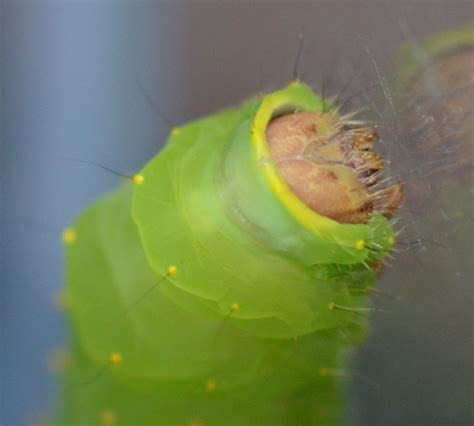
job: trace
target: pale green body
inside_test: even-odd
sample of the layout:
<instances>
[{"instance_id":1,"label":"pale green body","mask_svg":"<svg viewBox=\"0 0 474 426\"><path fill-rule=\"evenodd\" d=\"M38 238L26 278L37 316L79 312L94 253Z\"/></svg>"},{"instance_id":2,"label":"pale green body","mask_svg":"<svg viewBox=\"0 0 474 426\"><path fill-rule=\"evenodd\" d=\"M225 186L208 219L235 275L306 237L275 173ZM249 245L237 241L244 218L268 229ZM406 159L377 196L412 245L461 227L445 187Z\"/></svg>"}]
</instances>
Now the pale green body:
<instances>
[{"instance_id":1,"label":"pale green body","mask_svg":"<svg viewBox=\"0 0 474 426\"><path fill-rule=\"evenodd\" d=\"M304 85L294 83L282 91L186 125L169 140L165 148L142 170L143 183L132 188L127 184L90 208L75 224L77 239L68 250L67 284L74 335L74 365L67 375L64 408L59 420L66 425L101 424L101 411L114 412L117 425L323 425L340 424L343 414L340 404L340 381L350 375L344 368L347 349L360 341L366 330L366 317L355 312L333 309L334 305L358 309L367 307L366 293L376 277L372 266L388 253L393 235L386 218L376 214L366 225L344 225L305 211L292 210L267 179L265 169L272 159L259 157L253 138L259 130L258 117L291 110L321 111L321 101ZM109 363L110 353L119 353L123 360L118 366ZM361 249L354 248L359 241L365 242ZM170 266L176 267L176 273L169 274Z\"/></svg>"}]
</instances>

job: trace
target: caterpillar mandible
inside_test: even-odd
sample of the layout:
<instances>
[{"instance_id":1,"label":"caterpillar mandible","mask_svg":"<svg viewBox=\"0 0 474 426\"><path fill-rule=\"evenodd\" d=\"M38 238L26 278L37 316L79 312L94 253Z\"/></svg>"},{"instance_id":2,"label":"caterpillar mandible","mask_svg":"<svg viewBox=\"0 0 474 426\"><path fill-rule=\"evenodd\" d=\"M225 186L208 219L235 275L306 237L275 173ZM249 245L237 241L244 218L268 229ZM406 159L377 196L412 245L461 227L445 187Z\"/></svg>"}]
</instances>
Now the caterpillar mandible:
<instances>
[{"instance_id":1,"label":"caterpillar mandible","mask_svg":"<svg viewBox=\"0 0 474 426\"><path fill-rule=\"evenodd\" d=\"M306 85L296 80L283 89L174 129L164 149L133 178L134 186L126 184L88 209L64 236L67 243L67 291L73 334L74 363L67 376L60 424L139 425L334 425L342 423L341 386L347 350L362 340L367 328L368 292L372 286L379 266L396 242L389 220L401 201L402 185L384 186L382 159L372 150L377 134L364 123L340 114L336 107L323 101Z\"/></svg>"}]
</instances>

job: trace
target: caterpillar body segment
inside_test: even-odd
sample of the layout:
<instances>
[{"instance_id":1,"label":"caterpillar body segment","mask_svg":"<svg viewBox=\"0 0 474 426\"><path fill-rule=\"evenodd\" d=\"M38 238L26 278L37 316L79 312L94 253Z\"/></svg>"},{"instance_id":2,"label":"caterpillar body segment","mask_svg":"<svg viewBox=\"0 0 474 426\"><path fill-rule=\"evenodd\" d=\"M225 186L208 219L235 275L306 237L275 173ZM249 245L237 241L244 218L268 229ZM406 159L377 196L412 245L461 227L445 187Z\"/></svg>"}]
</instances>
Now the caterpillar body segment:
<instances>
[{"instance_id":1,"label":"caterpillar body segment","mask_svg":"<svg viewBox=\"0 0 474 426\"><path fill-rule=\"evenodd\" d=\"M388 207L397 207L396 193L400 187L385 188L390 198L371 187L369 180L377 180L382 164L371 151L373 135L366 128L344 122L333 106L328 113L319 98L304 84L294 82L284 89L186 125L173 131L164 149L133 178L134 185L124 185L89 208L73 225L74 239L67 239L67 292L73 335L73 361L65 377L64 400L58 424L191 425L339 425L343 416L341 402L348 350L363 339L367 330L368 292L372 289L378 266L396 241L386 216ZM272 133L268 126L291 114L293 132L306 135L301 139L304 151L278 158L277 148L282 146L279 130ZM297 183L301 180L318 192L316 197ZM290 132L287 146L296 149L294 134Z\"/></svg>"},{"instance_id":2,"label":"caterpillar body segment","mask_svg":"<svg viewBox=\"0 0 474 426\"><path fill-rule=\"evenodd\" d=\"M217 379L213 391L208 390L209 379L189 391L176 393L170 386L171 393L158 393L152 383L147 387L107 371L92 384L82 388L70 387L65 393L59 419L57 424L80 425L146 425L150 424L178 426L213 425L240 426L256 425L297 426L304 424L312 425L341 425L343 414L341 407L341 389L332 375L323 375L295 392L277 392L270 385L262 387L255 383L239 387L239 391L221 391ZM67 376L69 381L80 380L86 372L94 376L97 366L90 363L90 359L77 351L75 355L75 361ZM292 380L289 370L282 370L281 374ZM112 417L114 423L106 423Z\"/></svg>"},{"instance_id":3,"label":"caterpillar body segment","mask_svg":"<svg viewBox=\"0 0 474 426\"><path fill-rule=\"evenodd\" d=\"M351 296L346 291L314 278L314 272L331 264L357 265L364 261L370 263L382 258L388 251L391 232L388 222L381 214L375 214L364 224L342 224L314 212L294 195L280 176L265 145L264 128L272 117L291 111L308 110L317 111L323 108L320 101L305 85L292 83L287 89L267 96L261 101L254 101L241 109L226 112L226 119L233 113L241 118L223 134L218 116L206 118L183 128L177 138L184 140L181 146L172 136L170 146L148 164L142 172L145 179L144 184L136 188L132 209L150 265L158 277L164 275L167 265L183 259L179 274L171 281L178 290L173 290L175 301L179 299L178 293L188 293L195 297L199 309L204 308L226 316L232 303L239 303L241 308L231 321L253 334L265 337L292 337L339 325L341 317L325 309L331 302L352 306ZM378 251L368 250L370 246L378 246Z\"/></svg>"},{"instance_id":4,"label":"caterpillar body segment","mask_svg":"<svg viewBox=\"0 0 474 426\"><path fill-rule=\"evenodd\" d=\"M166 276L158 282L147 263L134 225L129 214L130 208L131 188L123 187L97 204L82 216L76 225L81 237L70 250L68 265L68 293L74 301L72 312L72 322L78 342L88 356L98 365L109 359L110 354L120 354L121 358L119 365L121 373L148 381L155 379L174 381L195 378L200 382L212 375L217 378L219 370L227 371L240 365L243 374L219 382L223 387L248 380L246 375L252 378L260 368L264 356L273 355L265 363L266 375L272 368L270 361L282 353L293 354L294 339L279 340L255 337L229 324L221 323L225 319L216 315L196 315L176 305L166 294L167 289L172 286Z\"/></svg>"},{"instance_id":5,"label":"caterpillar body segment","mask_svg":"<svg viewBox=\"0 0 474 426\"><path fill-rule=\"evenodd\" d=\"M324 388L331 379L320 377L319 370L337 370L343 362L344 353L340 349L348 345L346 338L330 329L294 339L268 339L252 336L220 318L192 313L173 303L162 289L170 284L165 280L157 284L146 262L135 227L129 215L131 188L123 187L98 203L82 216L75 226L81 236L70 249L68 256L68 293L75 302L70 312L75 341L73 346L72 367L66 374L63 408L59 424L100 424L100 415L104 410L113 412L122 424L187 424L199 414L207 420L206 424L223 424L218 421L209 422L219 414L236 416L225 424L244 424L252 419L271 419L275 416L274 424L291 424L289 407L279 401L304 388ZM210 380L214 384L211 396L207 386ZM123 270L126 264L132 269L129 273ZM239 417L233 412L243 410ZM347 328L346 333L356 335ZM147 291L147 298L140 297Z\"/></svg>"}]
</instances>

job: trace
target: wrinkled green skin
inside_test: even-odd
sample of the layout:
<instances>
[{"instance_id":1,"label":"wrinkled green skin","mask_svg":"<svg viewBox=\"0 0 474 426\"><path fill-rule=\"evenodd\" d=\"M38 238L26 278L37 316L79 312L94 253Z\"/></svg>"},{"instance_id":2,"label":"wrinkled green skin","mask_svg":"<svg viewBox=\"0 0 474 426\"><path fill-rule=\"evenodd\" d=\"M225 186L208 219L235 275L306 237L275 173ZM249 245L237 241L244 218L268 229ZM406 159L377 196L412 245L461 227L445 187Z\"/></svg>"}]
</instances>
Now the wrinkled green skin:
<instances>
[{"instance_id":1,"label":"wrinkled green skin","mask_svg":"<svg viewBox=\"0 0 474 426\"><path fill-rule=\"evenodd\" d=\"M376 251L351 252L335 243L332 235L312 237L305 231L295 228L295 223L275 201L258 176L249 184L258 193L244 192L229 196L245 186L246 175L229 177L228 172L254 168L245 153L233 153L234 143L250 144L250 123L263 100L254 99L240 106L185 125L178 135L171 136L165 148L141 172L145 180L140 186L124 185L89 208L74 224L78 239L67 250L67 292L71 302L70 314L73 358L72 367L66 371L58 425L101 425L100 414L106 410L114 413L117 425L216 425L343 425L344 409L344 384L351 375L346 369L348 351L364 339L368 318L360 313L331 309L330 304L359 309L368 307L367 294L373 284L376 272L372 267L390 251L385 241L393 234L385 218L378 216L365 225L346 225L341 232L346 236L361 233L382 249ZM301 96L300 103L313 112L322 109L321 101L302 84L295 92L289 87L282 92L284 96ZM283 229L295 229L303 241L294 251L280 233L271 234L273 226ZM236 207L243 210L250 207L251 223L241 223L233 213ZM111 365L108 357L116 351L124 358L120 365ZM264 215L265 233L254 224ZM177 267L176 277L166 273L169 264ZM246 195L260 197L261 203L250 203ZM216 385L210 392L206 385L210 380ZM240 309L231 310L236 302ZM237 190L233 185L238 178Z\"/></svg>"}]
</instances>

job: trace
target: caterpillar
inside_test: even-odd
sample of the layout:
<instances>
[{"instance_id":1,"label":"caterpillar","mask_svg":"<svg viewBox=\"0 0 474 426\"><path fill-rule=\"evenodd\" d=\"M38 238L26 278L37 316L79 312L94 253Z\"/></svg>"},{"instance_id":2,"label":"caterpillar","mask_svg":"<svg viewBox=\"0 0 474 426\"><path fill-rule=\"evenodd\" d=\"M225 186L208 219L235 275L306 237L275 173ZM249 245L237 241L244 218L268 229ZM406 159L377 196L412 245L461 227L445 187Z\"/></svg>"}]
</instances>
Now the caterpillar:
<instances>
[{"instance_id":1,"label":"caterpillar","mask_svg":"<svg viewBox=\"0 0 474 426\"><path fill-rule=\"evenodd\" d=\"M382 178L383 161L372 149L377 134L363 122L339 114L337 108L322 100L306 85L296 80L283 89L174 129L164 149L125 185L90 207L62 237L67 245L67 303L72 330L73 363L66 375L59 424L138 425L240 425L341 424L343 418L342 399L347 351L365 338L367 327L368 296L379 267L396 242L389 219L401 201L402 185L385 186Z\"/></svg>"},{"instance_id":2,"label":"caterpillar","mask_svg":"<svg viewBox=\"0 0 474 426\"><path fill-rule=\"evenodd\" d=\"M136 61L131 51L150 58L158 58L160 65L149 74L159 81L163 68L182 78L166 80L174 96L158 91L156 95L178 122L198 110L225 103L224 98L247 91L256 81L259 62L261 82L284 67L278 60L286 49L284 28L305 25L318 45L315 68L319 74L329 59L324 51L337 52L336 33L345 46L335 56L348 48L356 57L363 57L349 41L356 32L364 38L374 34L370 47L384 70L382 54L398 43L390 13L378 13L374 7L353 9L364 18L362 26L345 4L339 12L328 13L318 5L315 16L296 6L284 20L271 18L282 16L280 7L263 7L266 24L263 35L260 14L253 6L248 20L244 7L238 6L228 19L203 6L198 14L220 24L218 44L204 42L216 33L214 26L193 23L190 36L187 23L164 16L174 32L168 32L148 9L144 12L166 37L147 36L148 44L127 43L135 40L135 30L120 19L118 26L115 11L98 15L95 7L85 14L74 9L57 14L54 6L32 16L24 7L6 18L5 81L5 178L7 223L3 222L6 256L3 308L6 329L3 356L5 391L0 416L6 424L21 424L23 418L50 402L50 381L39 366L45 350L57 341L60 323L56 312L51 312L50 293L57 284L58 244L53 244L65 222L85 199L89 200L110 183L103 172L56 161L58 156L68 155L96 161L125 172L136 169L133 163L150 140L149 109L139 101L130 85L130 66L149 71L151 60ZM414 229L397 238L397 254L376 285L402 296L397 304L387 298L391 313L372 316L371 345L359 352L363 364L348 368L344 359L337 370L321 370L322 376L343 384L348 376L357 380L351 400L361 399L358 409L366 412L360 424L410 423L433 424L442 421L453 424L472 423L469 409L461 418L459 412L469 406L470 384L463 368L472 362L464 359L471 337L466 323L470 310L470 261L467 257L471 252L468 209L465 176L439 192L432 175L428 177L431 189L425 184L412 192L409 187L420 177L415 168L420 165L425 172L457 171L454 158L469 159L469 155L458 157L455 144L439 144L436 150L423 150L410 165L408 159L417 148L411 139L396 138L386 148L395 150L405 142L407 156L400 161L391 153L385 156L389 163L401 171L407 200L404 209L411 210L416 202L424 215L414 217ZM68 370L61 398L83 397L89 391L98 398L100 386L128 360L118 350L99 363L85 356L89 369L77 370L78 355L72 361L62 353L55 354ZM394 21L412 27L417 35L442 28L469 15L457 6L433 11L421 5L402 12ZM91 406L88 423L123 423L127 421L118 400L111 398ZM140 288L127 302L127 315L142 307L167 279L154 277L149 287ZM234 315L230 308L225 316L220 315L210 347L224 337ZM237 68L220 67L223 49L231 57L246 58ZM228 30L236 21L253 31L234 39ZM183 423L204 423L203 409L185 416ZM212 377L197 387L211 389L214 397L222 386ZM68 244L81 242L75 224L63 237ZM57 297L58 305L74 314L72 297ZM325 386L323 395L335 397L332 410L340 410L336 392ZM355 321L363 320L364 311L344 311ZM226 85L207 96L208 87L219 87L217 74ZM76 417L62 405L59 419ZM188 53L181 69L172 58ZM436 173L436 184L443 185L448 173ZM160 48L160 41L172 47L172 57ZM415 108L420 104L407 88L407 97ZM423 64L429 45L420 44ZM336 68L352 75L349 63ZM126 23L136 15L125 9ZM178 273L186 260L182 259L175 265ZM385 307L378 295L374 306ZM295 20L294 10L299 8L301 19ZM370 379L381 385L366 387ZM433 128L426 120L422 130ZM405 113L402 99L398 113ZM79 25L82 19L89 21L87 26ZM382 129L388 118L381 116ZM358 424L351 412L350 423ZM353 287L352 293L366 291ZM80 34L87 27L87 38ZM111 49L112 40L120 45ZM329 65L331 76L336 65ZM421 70L414 68L412 78ZM247 47L255 47L255 56ZM91 129L99 115L96 129ZM320 93L325 94L323 81ZM444 96L437 96L438 105ZM405 247L409 253L398 252Z\"/></svg>"}]
</instances>

